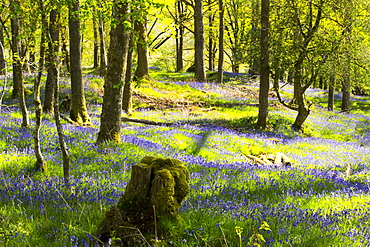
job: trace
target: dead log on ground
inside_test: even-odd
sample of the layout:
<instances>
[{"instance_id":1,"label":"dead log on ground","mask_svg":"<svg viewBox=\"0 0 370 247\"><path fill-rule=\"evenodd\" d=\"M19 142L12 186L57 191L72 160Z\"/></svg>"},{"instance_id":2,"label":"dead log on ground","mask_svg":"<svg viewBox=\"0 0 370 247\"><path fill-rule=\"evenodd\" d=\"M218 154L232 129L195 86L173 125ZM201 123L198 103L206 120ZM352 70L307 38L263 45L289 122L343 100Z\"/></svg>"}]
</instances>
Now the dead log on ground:
<instances>
[{"instance_id":1,"label":"dead log on ground","mask_svg":"<svg viewBox=\"0 0 370 247\"><path fill-rule=\"evenodd\" d=\"M147 120L140 119L136 119L124 117L122 117L121 120L123 122L129 122L140 123L149 125L166 126L172 126L175 124L171 123L159 122Z\"/></svg>"}]
</instances>

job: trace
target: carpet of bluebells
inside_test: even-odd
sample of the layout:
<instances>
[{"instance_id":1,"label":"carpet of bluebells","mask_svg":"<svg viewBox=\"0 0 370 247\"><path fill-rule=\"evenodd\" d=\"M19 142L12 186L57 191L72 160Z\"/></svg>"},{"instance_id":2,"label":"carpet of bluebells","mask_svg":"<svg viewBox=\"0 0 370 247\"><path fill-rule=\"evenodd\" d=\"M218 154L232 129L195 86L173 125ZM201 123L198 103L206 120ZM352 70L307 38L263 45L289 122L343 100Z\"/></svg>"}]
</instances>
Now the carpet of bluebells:
<instances>
[{"instance_id":1,"label":"carpet of bluebells","mask_svg":"<svg viewBox=\"0 0 370 247\"><path fill-rule=\"evenodd\" d=\"M12 102L4 100L7 107L2 107L0 120L0 246L87 246L95 237L94 232L106 209L118 202L129 179L131 166L147 155L175 158L184 162L191 174L191 192L184 202L181 211L182 218L180 226L173 226L173 237L167 240L167 246L240 246L252 246L258 242L264 246L370 246L370 116L365 114L345 114L329 112L319 106L312 112L307 121L311 134L305 135L288 131L289 125L263 132L249 130L245 131L216 124L217 112L191 116L187 112L145 110L133 113L136 118L175 123L172 127L122 123L122 144L116 145L111 144L95 145L99 125L100 103L89 103L89 112L94 126L88 127L64 124L65 137L71 157L71 174L70 189L65 188L62 171L62 159L53 119L49 116L44 117L41 133L42 152L48 162L49 170L47 175L30 173L34 160L32 129L22 129L19 109ZM269 153L283 152L293 160L293 166L266 166L253 164L244 154L259 151ZM219 84L190 82L185 85L197 90L210 90L222 97ZM272 118L294 119L296 112L280 108L270 110ZM321 91L314 89L308 91L309 97L321 97ZM86 87L87 95L96 93L95 87L87 83ZM34 124L34 111L30 97L29 102L32 127ZM228 99L232 101L243 102L249 99ZM353 98L369 103L369 98ZM269 229L260 227L267 222Z\"/></svg>"}]
</instances>

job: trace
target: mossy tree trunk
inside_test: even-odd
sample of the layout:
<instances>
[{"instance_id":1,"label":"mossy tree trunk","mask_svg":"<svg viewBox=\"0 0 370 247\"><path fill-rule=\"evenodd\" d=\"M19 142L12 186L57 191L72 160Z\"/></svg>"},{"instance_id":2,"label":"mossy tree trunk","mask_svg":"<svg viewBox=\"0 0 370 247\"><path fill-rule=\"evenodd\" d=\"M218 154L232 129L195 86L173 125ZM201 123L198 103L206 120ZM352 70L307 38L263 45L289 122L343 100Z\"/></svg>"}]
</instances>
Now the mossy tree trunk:
<instances>
[{"instance_id":1,"label":"mossy tree trunk","mask_svg":"<svg viewBox=\"0 0 370 247\"><path fill-rule=\"evenodd\" d=\"M135 71L134 78L135 80L139 80L145 78L149 76L148 54L148 45L147 34L146 21L145 17L141 17L140 19L135 19L134 22L134 30L137 36L137 52L138 62L137 67ZM146 16L147 14L145 10L143 9L139 9L134 12L142 14L140 15L142 16Z\"/></svg>"},{"instance_id":2,"label":"mossy tree trunk","mask_svg":"<svg viewBox=\"0 0 370 247\"><path fill-rule=\"evenodd\" d=\"M123 82L125 78L128 49L129 37L129 29L125 26L125 22L130 21L128 17L128 3L125 1L115 1L113 7L113 13L114 21L112 21L112 26L110 34L110 45L108 53L108 65L105 78L104 92L100 128L96 143L100 143L106 141L110 141L121 142L120 129L121 131L121 118L122 108Z\"/></svg>"},{"instance_id":3,"label":"mossy tree trunk","mask_svg":"<svg viewBox=\"0 0 370 247\"><path fill-rule=\"evenodd\" d=\"M179 209L184 199L190 191L189 181L190 175L186 167L179 160L171 159L165 159L153 157L144 157L140 164L133 165L131 178L126 188L125 192L117 206L112 208L106 212L106 217L97 229L97 234L103 242L112 237L120 239L119 246L139 246L143 241L143 235L133 234L132 229L146 235L152 235L156 233L155 237L161 238L165 238L167 232L162 221L170 221L175 224L179 219Z\"/></svg>"},{"instance_id":4,"label":"mossy tree trunk","mask_svg":"<svg viewBox=\"0 0 370 247\"><path fill-rule=\"evenodd\" d=\"M69 14L69 26L70 48L70 70L71 76L72 98L71 110L70 115L71 119L79 124L86 124L90 125L90 119L88 115L87 110L84 89L84 85L82 77L82 64L81 37L81 33L80 8L80 0L74 0L70 7Z\"/></svg>"}]
</instances>

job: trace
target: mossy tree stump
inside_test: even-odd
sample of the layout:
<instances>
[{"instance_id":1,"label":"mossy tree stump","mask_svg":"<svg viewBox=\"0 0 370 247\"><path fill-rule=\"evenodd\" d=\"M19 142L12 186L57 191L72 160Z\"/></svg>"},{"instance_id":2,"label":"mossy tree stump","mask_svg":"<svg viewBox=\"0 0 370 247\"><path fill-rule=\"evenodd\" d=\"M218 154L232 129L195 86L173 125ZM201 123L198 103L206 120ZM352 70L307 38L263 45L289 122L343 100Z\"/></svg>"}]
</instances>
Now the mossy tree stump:
<instances>
[{"instance_id":1,"label":"mossy tree stump","mask_svg":"<svg viewBox=\"0 0 370 247\"><path fill-rule=\"evenodd\" d=\"M132 170L131 178L119 203L107 211L104 220L100 225L97 231L98 238L104 242L111 238L115 239L116 243L121 246L134 246L139 245L145 242L143 235L151 235L154 237L162 237L166 234L161 223L164 221L178 222L179 218L179 209L185 197L190 191L189 181L190 175L186 167L179 160L173 159L164 159L150 156L142 158L141 163L133 165Z\"/></svg>"}]
</instances>

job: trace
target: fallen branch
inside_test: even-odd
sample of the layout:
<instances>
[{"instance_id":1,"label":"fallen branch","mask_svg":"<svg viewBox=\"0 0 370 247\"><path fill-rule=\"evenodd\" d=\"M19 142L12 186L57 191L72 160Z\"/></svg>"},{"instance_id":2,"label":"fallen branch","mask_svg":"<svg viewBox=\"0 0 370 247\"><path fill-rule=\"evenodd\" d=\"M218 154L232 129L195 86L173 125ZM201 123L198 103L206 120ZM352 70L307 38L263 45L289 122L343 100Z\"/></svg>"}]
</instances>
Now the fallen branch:
<instances>
[{"instance_id":1,"label":"fallen branch","mask_svg":"<svg viewBox=\"0 0 370 247\"><path fill-rule=\"evenodd\" d=\"M72 120L72 119L66 116L62 115L60 115L61 118L72 124L76 124L76 122Z\"/></svg>"},{"instance_id":2,"label":"fallen branch","mask_svg":"<svg viewBox=\"0 0 370 247\"><path fill-rule=\"evenodd\" d=\"M146 124L150 125L167 126L171 126L175 125L173 123L169 123L159 122L147 120L140 119L136 119L124 117L122 117L121 120L123 122L130 122Z\"/></svg>"}]
</instances>

